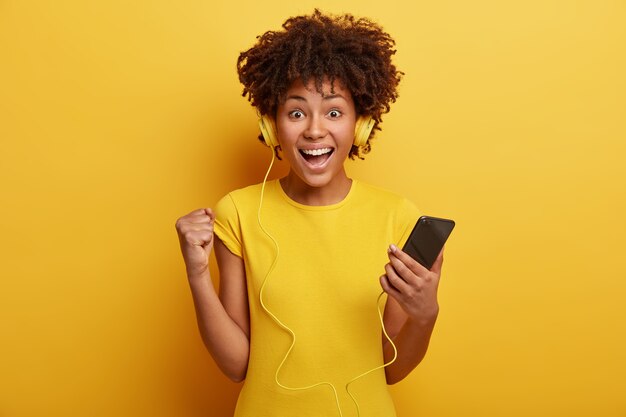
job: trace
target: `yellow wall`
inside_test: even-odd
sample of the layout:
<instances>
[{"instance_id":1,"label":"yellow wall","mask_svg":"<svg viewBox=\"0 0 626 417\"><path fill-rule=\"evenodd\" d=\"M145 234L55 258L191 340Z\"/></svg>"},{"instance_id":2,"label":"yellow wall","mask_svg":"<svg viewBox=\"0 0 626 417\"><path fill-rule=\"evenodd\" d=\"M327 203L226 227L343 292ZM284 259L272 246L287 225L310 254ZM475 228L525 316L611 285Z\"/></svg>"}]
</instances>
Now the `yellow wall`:
<instances>
[{"instance_id":1,"label":"yellow wall","mask_svg":"<svg viewBox=\"0 0 626 417\"><path fill-rule=\"evenodd\" d=\"M322 9L371 16L397 38L397 63L406 73L399 100L385 120L383 132L366 161L348 163L351 175L408 195L428 214L455 218L458 225L448 246L440 292L441 314L427 359L412 375L392 389L400 416L456 417L587 416L626 416L626 267L624 263L626 212L626 4L622 1L427 1L401 3L364 1L238 2L102 1L0 1L0 415L4 417L59 416L230 416L239 387L220 374L200 342L174 228L175 218L200 206L210 206L228 190L261 180L270 155L258 142L254 112L242 97L235 71L235 57L266 29L277 29L286 16Z\"/></svg>"}]
</instances>

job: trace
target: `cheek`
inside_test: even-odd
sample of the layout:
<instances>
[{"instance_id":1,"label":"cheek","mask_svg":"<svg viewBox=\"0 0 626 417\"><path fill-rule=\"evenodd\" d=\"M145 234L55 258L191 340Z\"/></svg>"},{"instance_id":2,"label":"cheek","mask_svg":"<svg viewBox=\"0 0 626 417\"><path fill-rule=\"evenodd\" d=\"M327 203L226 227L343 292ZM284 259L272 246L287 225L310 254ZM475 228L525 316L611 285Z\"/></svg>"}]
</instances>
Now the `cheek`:
<instances>
[{"instance_id":1,"label":"cheek","mask_svg":"<svg viewBox=\"0 0 626 417\"><path fill-rule=\"evenodd\" d=\"M349 150L354 142L355 135L354 134L354 129L345 128L341 133L341 136L337 136L342 138L341 139L341 144L343 147L347 147Z\"/></svg>"},{"instance_id":2,"label":"cheek","mask_svg":"<svg viewBox=\"0 0 626 417\"><path fill-rule=\"evenodd\" d=\"M283 126L278 128L277 127L278 142L284 145L295 143L297 136L297 130Z\"/></svg>"}]
</instances>

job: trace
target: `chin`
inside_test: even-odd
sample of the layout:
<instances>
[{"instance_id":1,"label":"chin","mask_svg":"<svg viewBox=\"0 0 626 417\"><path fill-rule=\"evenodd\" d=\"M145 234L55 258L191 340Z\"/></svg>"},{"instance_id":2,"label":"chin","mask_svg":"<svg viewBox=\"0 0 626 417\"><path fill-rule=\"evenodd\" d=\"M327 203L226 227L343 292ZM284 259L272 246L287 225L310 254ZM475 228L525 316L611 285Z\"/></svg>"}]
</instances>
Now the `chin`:
<instances>
[{"instance_id":1,"label":"chin","mask_svg":"<svg viewBox=\"0 0 626 417\"><path fill-rule=\"evenodd\" d=\"M332 177L326 174L324 175L315 175L313 176L309 175L299 176L300 180L305 184L310 187L315 188L322 188L332 183Z\"/></svg>"}]
</instances>

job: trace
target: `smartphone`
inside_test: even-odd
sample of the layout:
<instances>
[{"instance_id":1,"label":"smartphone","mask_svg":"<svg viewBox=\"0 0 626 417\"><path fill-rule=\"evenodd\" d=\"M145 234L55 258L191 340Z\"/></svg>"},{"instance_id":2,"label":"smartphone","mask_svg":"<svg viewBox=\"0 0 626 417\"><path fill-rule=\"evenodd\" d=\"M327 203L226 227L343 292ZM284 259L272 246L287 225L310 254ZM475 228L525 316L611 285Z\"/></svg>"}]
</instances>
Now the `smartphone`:
<instances>
[{"instance_id":1,"label":"smartphone","mask_svg":"<svg viewBox=\"0 0 626 417\"><path fill-rule=\"evenodd\" d=\"M421 216L418 220L403 248L403 250L419 263L429 269L431 268L437 257L455 226L455 222L452 220L427 216Z\"/></svg>"}]
</instances>

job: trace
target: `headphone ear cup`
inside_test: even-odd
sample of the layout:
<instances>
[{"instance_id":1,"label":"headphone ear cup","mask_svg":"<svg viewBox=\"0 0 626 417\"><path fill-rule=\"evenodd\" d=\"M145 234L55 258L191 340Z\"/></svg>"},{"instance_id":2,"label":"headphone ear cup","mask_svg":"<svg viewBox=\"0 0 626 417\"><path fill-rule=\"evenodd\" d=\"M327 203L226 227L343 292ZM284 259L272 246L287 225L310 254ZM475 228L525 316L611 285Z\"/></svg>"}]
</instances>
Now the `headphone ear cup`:
<instances>
[{"instance_id":1,"label":"headphone ear cup","mask_svg":"<svg viewBox=\"0 0 626 417\"><path fill-rule=\"evenodd\" d=\"M366 145L370 135L375 123L374 119L370 116L360 116L357 121L355 127L355 133L354 146L361 147Z\"/></svg>"},{"instance_id":2,"label":"headphone ear cup","mask_svg":"<svg viewBox=\"0 0 626 417\"><path fill-rule=\"evenodd\" d=\"M274 119L266 115L264 115L259 117L259 127L265 141L266 145L273 149L279 146L277 138L276 127Z\"/></svg>"}]
</instances>

